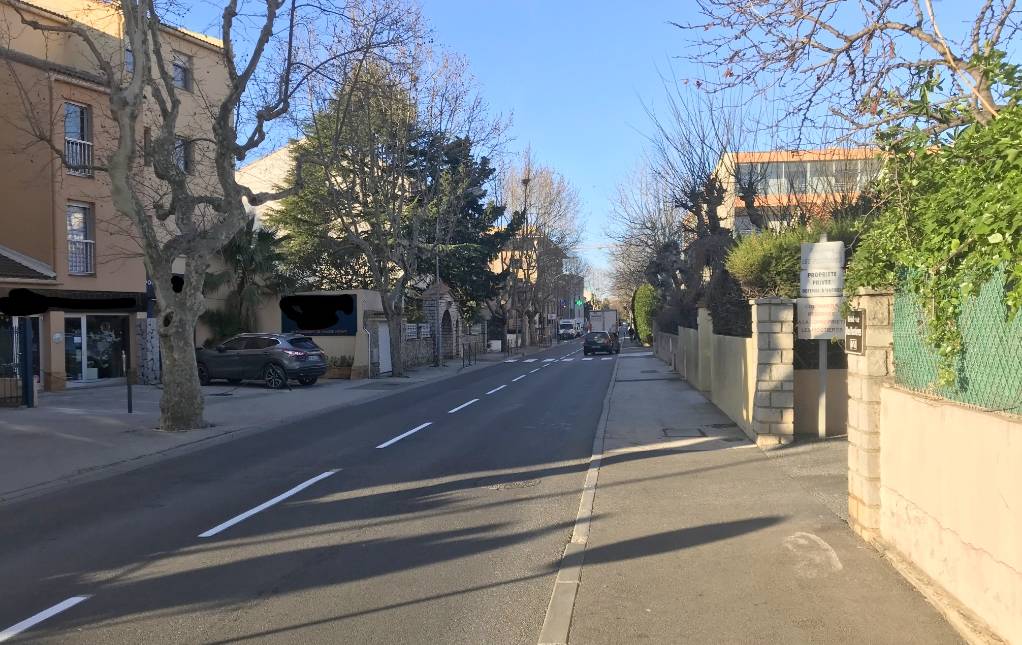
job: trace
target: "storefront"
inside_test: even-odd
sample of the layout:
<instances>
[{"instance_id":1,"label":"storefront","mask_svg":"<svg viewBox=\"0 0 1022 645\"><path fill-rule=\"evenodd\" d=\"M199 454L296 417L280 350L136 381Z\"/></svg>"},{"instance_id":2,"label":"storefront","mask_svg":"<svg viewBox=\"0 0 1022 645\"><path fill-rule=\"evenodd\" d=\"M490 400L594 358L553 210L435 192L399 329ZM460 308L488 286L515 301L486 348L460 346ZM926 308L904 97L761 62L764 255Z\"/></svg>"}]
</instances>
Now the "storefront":
<instances>
[{"instance_id":1,"label":"storefront","mask_svg":"<svg viewBox=\"0 0 1022 645\"><path fill-rule=\"evenodd\" d=\"M88 314L65 312L64 317L64 354L65 372L68 385L114 378L121 378L125 376L122 354L130 351L131 324L133 316L126 314Z\"/></svg>"}]
</instances>

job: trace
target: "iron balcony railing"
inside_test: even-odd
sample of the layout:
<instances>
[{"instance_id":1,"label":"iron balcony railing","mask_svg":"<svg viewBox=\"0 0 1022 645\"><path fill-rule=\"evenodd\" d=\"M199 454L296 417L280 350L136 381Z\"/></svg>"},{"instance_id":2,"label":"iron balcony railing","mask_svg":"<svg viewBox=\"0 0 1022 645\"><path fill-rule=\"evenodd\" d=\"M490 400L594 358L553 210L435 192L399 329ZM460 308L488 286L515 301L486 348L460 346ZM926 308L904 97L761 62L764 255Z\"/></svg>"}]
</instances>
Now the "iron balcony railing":
<instances>
[{"instance_id":1,"label":"iron balcony railing","mask_svg":"<svg viewBox=\"0 0 1022 645\"><path fill-rule=\"evenodd\" d=\"M93 142L69 138L65 138L65 164L68 174L87 177L91 177L93 173L92 167L93 163Z\"/></svg>"},{"instance_id":2,"label":"iron balcony railing","mask_svg":"<svg viewBox=\"0 0 1022 645\"><path fill-rule=\"evenodd\" d=\"M68 272L72 275L90 275L95 273L95 242L91 240L68 239Z\"/></svg>"}]
</instances>

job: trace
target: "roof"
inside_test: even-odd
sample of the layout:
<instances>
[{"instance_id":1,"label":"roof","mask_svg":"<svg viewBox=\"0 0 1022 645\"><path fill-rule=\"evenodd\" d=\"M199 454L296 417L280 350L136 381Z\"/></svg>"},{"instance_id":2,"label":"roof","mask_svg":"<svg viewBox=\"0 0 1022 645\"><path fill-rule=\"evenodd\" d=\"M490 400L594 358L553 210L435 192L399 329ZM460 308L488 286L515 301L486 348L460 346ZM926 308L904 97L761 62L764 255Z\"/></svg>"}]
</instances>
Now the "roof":
<instances>
[{"instance_id":1,"label":"roof","mask_svg":"<svg viewBox=\"0 0 1022 645\"><path fill-rule=\"evenodd\" d=\"M866 159L878 157L882 154L879 149L868 147L842 148L833 147L808 150L778 150L737 152L733 153L736 162L768 162L791 161Z\"/></svg>"},{"instance_id":2,"label":"roof","mask_svg":"<svg viewBox=\"0 0 1022 645\"><path fill-rule=\"evenodd\" d=\"M434 298L449 295L451 292L450 288L441 280L439 283L435 283L421 293L421 298Z\"/></svg>"},{"instance_id":3,"label":"roof","mask_svg":"<svg viewBox=\"0 0 1022 645\"><path fill-rule=\"evenodd\" d=\"M13 250L0 244L0 278L30 279L43 280L56 280L56 274L49 266L42 262Z\"/></svg>"}]
</instances>

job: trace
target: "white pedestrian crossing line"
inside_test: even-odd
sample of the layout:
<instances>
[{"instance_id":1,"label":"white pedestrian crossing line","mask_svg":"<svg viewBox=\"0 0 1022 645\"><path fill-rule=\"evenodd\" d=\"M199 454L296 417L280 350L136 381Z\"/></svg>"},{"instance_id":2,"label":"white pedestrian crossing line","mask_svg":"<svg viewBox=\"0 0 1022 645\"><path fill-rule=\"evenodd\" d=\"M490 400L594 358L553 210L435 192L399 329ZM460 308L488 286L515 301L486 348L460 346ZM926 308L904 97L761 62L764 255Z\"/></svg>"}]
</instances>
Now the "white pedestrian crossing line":
<instances>
[{"instance_id":1,"label":"white pedestrian crossing line","mask_svg":"<svg viewBox=\"0 0 1022 645\"><path fill-rule=\"evenodd\" d=\"M502 362L506 363L514 363L518 362L519 359L508 359Z\"/></svg>"},{"instance_id":2,"label":"white pedestrian crossing line","mask_svg":"<svg viewBox=\"0 0 1022 645\"><path fill-rule=\"evenodd\" d=\"M613 360L613 357L602 357L601 360L604 361Z\"/></svg>"},{"instance_id":3,"label":"white pedestrian crossing line","mask_svg":"<svg viewBox=\"0 0 1022 645\"><path fill-rule=\"evenodd\" d=\"M526 359L522 362L526 363L530 363L535 362L539 359L533 358L529 358L531 359Z\"/></svg>"},{"instance_id":4,"label":"white pedestrian crossing line","mask_svg":"<svg viewBox=\"0 0 1022 645\"><path fill-rule=\"evenodd\" d=\"M557 360L556 358L545 358L547 359L543 359L544 364L545 363L548 363L553 362Z\"/></svg>"},{"instance_id":5,"label":"white pedestrian crossing line","mask_svg":"<svg viewBox=\"0 0 1022 645\"><path fill-rule=\"evenodd\" d=\"M583 361L590 361L595 360L591 357L586 357L581 359Z\"/></svg>"},{"instance_id":6,"label":"white pedestrian crossing line","mask_svg":"<svg viewBox=\"0 0 1022 645\"><path fill-rule=\"evenodd\" d=\"M573 358L567 357L560 360L563 362L569 362L574 360Z\"/></svg>"}]
</instances>

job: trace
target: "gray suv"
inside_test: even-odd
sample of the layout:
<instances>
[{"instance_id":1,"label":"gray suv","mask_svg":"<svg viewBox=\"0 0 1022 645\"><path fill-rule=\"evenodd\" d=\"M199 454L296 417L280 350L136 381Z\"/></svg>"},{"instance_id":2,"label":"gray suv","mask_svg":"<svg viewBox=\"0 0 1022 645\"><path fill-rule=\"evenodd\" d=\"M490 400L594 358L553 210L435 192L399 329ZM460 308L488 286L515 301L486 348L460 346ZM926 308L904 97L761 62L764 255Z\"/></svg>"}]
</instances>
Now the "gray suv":
<instances>
[{"instance_id":1,"label":"gray suv","mask_svg":"<svg viewBox=\"0 0 1022 645\"><path fill-rule=\"evenodd\" d=\"M202 385L206 385L215 379L225 379L231 383L238 383L244 380L263 380L269 388L278 389L286 387L288 379L294 379L303 385L311 385L327 371L327 364L323 351L307 336L290 333L246 333L234 337L211 349L198 348L196 355L199 378Z\"/></svg>"}]
</instances>

